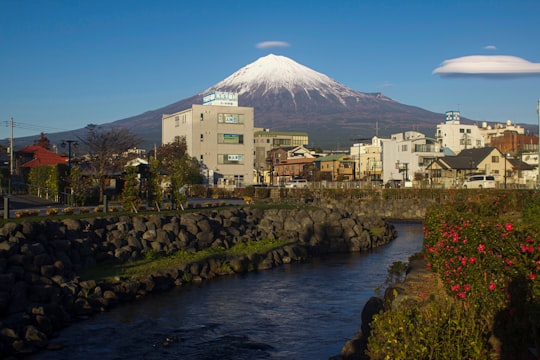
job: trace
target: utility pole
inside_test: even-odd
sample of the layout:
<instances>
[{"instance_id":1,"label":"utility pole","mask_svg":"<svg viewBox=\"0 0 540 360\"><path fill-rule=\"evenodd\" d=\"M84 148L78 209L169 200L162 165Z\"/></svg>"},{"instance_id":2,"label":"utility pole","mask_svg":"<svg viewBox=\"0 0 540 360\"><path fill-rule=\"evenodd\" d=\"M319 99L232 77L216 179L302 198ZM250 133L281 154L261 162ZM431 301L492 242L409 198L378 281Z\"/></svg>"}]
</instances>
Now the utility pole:
<instances>
[{"instance_id":1,"label":"utility pole","mask_svg":"<svg viewBox=\"0 0 540 360\"><path fill-rule=\"evenodd\" d=\"M540 98L538 99L537 112L539 128L538 145L538 171L537 188L540 189Z\"/></svg>"},{"instance_id":2,"label":"utility pole","mask_svg":"<svg viewBox=\"0 0 540 360\"><path fill-rule=\"evenodd\" d=\"M10 176L12 176L14 172L13 159L13 153L14 133L14 123L13 118L12 116L10 120L8 123L11 129L10 144Z\"/></svg>"}]
</instances>

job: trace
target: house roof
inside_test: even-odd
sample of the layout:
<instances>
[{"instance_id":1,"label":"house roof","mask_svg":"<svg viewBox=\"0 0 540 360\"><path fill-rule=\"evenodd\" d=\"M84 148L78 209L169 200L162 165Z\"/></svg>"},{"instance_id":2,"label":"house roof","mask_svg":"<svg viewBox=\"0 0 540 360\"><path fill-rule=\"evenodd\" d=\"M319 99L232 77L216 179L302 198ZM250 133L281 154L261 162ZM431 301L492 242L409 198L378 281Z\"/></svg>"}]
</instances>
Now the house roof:
<instances>
[{"instance_id":1,"label":"house roof","mask_svg":"<svg viewBox=\"0 0 540 360\"><path fill-rule=\"evenodd\" d=\"M314 162L320 162L339 161L353 161L349 159L348 155L344 154L332 154L322 157L320 157L314 160Z\"/></svg>"},{"instance_id":2,"label":"house roof","mask_svg":"<svg viewBox=\"0 0 540 360\"><path fill-rule=\"evenodd\" d=\"M529 164L519 159L515 159L511 158L513 159L508 159L509 161L512 165L513 169L521 170L525 171L536 170L537 168L538 167Z\"/></svg>"},{"instance_id":3,"label":"house roof","mask_svg":"<svg viewBox=\"0 0 540 360\"><path fill-rule=\"evenodd\" d=\"M24 147L24 148L16 152L19 154L32 154L33 159L22 164L21 167L28 167L30 168L40 166L48 165L67 164L67 157L59 155L45 148L35 145Z\"/></svg>"}]
</instances>

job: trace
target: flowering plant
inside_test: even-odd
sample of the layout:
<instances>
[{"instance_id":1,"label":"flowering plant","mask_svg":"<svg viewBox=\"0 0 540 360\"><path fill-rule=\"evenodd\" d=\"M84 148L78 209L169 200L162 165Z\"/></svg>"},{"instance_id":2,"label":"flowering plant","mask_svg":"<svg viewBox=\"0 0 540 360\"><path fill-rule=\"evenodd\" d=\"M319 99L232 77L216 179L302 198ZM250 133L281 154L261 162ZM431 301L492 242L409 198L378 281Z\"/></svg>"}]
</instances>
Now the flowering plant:
<instances>
[{"instance_id":1,"label":"flowering plant","mask_svg":"<svg viewBox=\"0 0 540 360\"><path fill-rule=\"evenodd\" d=\"M529 314L532 323L537 325L540 319L538 312L540 297L540 242L536 225L528 221L515 212L516 204L507 197L485 195L462 203L443 206L428 213L425 222L424 253L428 266L438 273L448 291L454 298L464 302L465 306L474 313L477 319L486 323L495 334L505 328L509 327L510 322L515 325L513 339L519 338L518 333L523 335L521 339L526 339L533 330L527 319L518 320L509 315ZM525 346L521 340L514 343L514 349ZM504 215L494 208L504 209L509 215ZM538 206L535 202L530 206Z\"/></svg>"}]
</instances>

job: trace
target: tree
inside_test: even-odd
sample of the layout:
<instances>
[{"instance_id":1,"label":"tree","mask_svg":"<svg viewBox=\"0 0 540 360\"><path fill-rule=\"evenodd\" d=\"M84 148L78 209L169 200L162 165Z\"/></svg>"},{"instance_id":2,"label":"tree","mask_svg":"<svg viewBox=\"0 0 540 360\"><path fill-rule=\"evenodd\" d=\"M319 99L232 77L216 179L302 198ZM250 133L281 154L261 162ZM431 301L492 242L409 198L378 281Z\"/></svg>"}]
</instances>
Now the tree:
<instances>
[{"instance_id":1,"label":"tree","mask_svg":"<svg viewBox=\"0 0 540 360\"><path fill-rule=\"evenodd\" d=\"M92 182L90 178L81 174L81 170L79 166L73 166L70 170L68 177L69 185L69 189L67 190L72 197L70 203L74 203L76 205L85 205L88 197L91 193L92 187Z\"/></svg>"},{"instance_id":2,"label":"tree","mask_svg":"<svg viewBox=\"0 0 540 360\"><path fill-rule=\"evenodd\" d=\"M163 199L163 190L161 184L162 178L159 169L159 161L156 159L149 159L149 167L148 176L146 182L148 198L148 204L152 206L155 201L160 207Z\"/></svg>"},{"instance_id":3,"label":"tree","mask_svg":"<svg viewBox=\"0 0 540 360\"><path fill-rule=\"evenodd\" d=\"M37 146L50 150L50 141L45 134L46 133L41 132L40 134L40 138L39 139L34 141L34 145Z\"/></svg>"},{"instance_id":4,"label":"tree","mask_svg":"<svg viewBox=\"0 0 540 360\"><path fill-rule=\"evenodd\" d=\"M138 209L141 201L140 197L138 195L138 191L137 168L134 166L130 166L126 168L126 173L123 191L122 194L122 204L124 211L135 209L135 211Z\"/></svg>"},{"instance_id":5,"label":"tree","mask_svg":"<svg viewBox=\"0 0 540 360\"><path fill-rule=\"evenodd\" d=\"M172 173L174 161L183 157L187 152L187 144L184 136L179 139L180 140L170 143L161 145L157 150L156 154L156 158L159 160L161 169L165 171L170 174Z\"/></svg>"},{"instance_id":6,"label":"tree","mask_svg":"<svg viewBox=\"0 0 540 360\"><path fill-rule=\"evenodd\" d=\"M123 165L122 161L121 154L131 148L135 148L142 141L125 128L113 128L106 130L94 124L91 124L86 127L87 131L87 138L80 140L87 146L89 158L87 162L90 167L91 172L99 188L99 202L103 200L106 176L111 174L116 171L120 171Z\"/></svg>"},{"instance_id":7,"label":"tree","mask_svg":"<svg viewBox=\"0 0 540 360\"><path fill-rule=\"evenodd\" d=\"M198 184L202 182L202 176L200 173L199 163L195 158L191 158L186 152L181 158L177 159L173 162L173 168L170 174L170 178L173 202L177 205L183 204L185 201L187 196L186 191L186 185L193 184Z\"/></svg>"}]
</instances>

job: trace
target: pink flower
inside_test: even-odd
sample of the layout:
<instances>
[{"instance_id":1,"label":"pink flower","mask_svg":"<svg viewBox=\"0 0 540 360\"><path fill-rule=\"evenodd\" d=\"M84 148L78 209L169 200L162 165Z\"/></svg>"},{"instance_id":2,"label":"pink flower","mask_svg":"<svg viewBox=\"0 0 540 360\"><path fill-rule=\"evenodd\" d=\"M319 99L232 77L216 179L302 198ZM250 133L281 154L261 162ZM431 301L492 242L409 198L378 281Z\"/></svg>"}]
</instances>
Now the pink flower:
<instances>
[{"instance_id":1,"label":"pink flower","mask_svg":"<svg viewBox=\"0 0 540 360\"><path fill-rule=\"evenodd\" d=\"M479 252L484 252L485 250L485 245L483 244L479 244L477 248Z\"/></svg>"},{"instance_id":2,"label":"pink flower","mask_svg":"<svg viewBox=\"0 0 540 360\"><path fill-rule=\"evenodd\" d=\"M451 289L453 291L458 291L460 288L460 284L456 284L452 286Z\"/></svg>"},{"instance_id":3,"label":"pink flower","mask_svg":"<svg viewBox=\"0 0 540 360\"><path fill-rule=\"evenodd\" d=\"M464 267L467 263L467 259L466 257L462 257L461 262L461 263Z\"/></svg>"},{"instance_id":4,"label":"pink flower","mask_svg":"<svg viewBox=\"0 0 540 360\"><path fill-rule=\"evenodd\" d=\"M532 273L528 275L528 278L532 280L535 280L536 278L536 274Z\"/></svg>"},{"instance_id":5,"label":"pink flower","mask_svg":"<svg viewBox=\"0 0 540 360\"><path fill-rule=\"evenodd\" d=\"M511 231L513 230L513 226L512 223L506 223L505 226L505 230L507 231Z\"/></svg>"},{"instance_id":6,"label":"pink flower","mask_svg":"<svg viewBox=\"0 0 540 360\"><path fill-rule=\"evenodd\" d=\"M457 294L458 297L464 299L466 296L466 294L462 292L461 292Z\"/></svg>"},{"instance_id":7,"label":"pink flower","mask_svg":"<svg viewBox=\"0 0 540 360\"><path fill-rule=\"evenodd\" d=\"M496 285L492 280L489 285L489 289L490 291L494 291L496 287Z\"/></svg>"},{"instance_id":8,"label":"pink flower","mask_svg":"<svg viewBox=\"0 0 540 360\"><path fill-rule=\"evenodd\" d=\"M476 261L475 257L470 257L469 260L470 264L474 264Z\"/></svg>"},{"instance_id":9,"label":"pink flower","mask_svg":"<svg viewBox=\"0 0 540 360\"><path fill-rule=\"evenodd\" d=\"M464 284L464 291L469 292L471 289L470 285L466 284L465 286Z\"/></svg>"}]
</instances>

